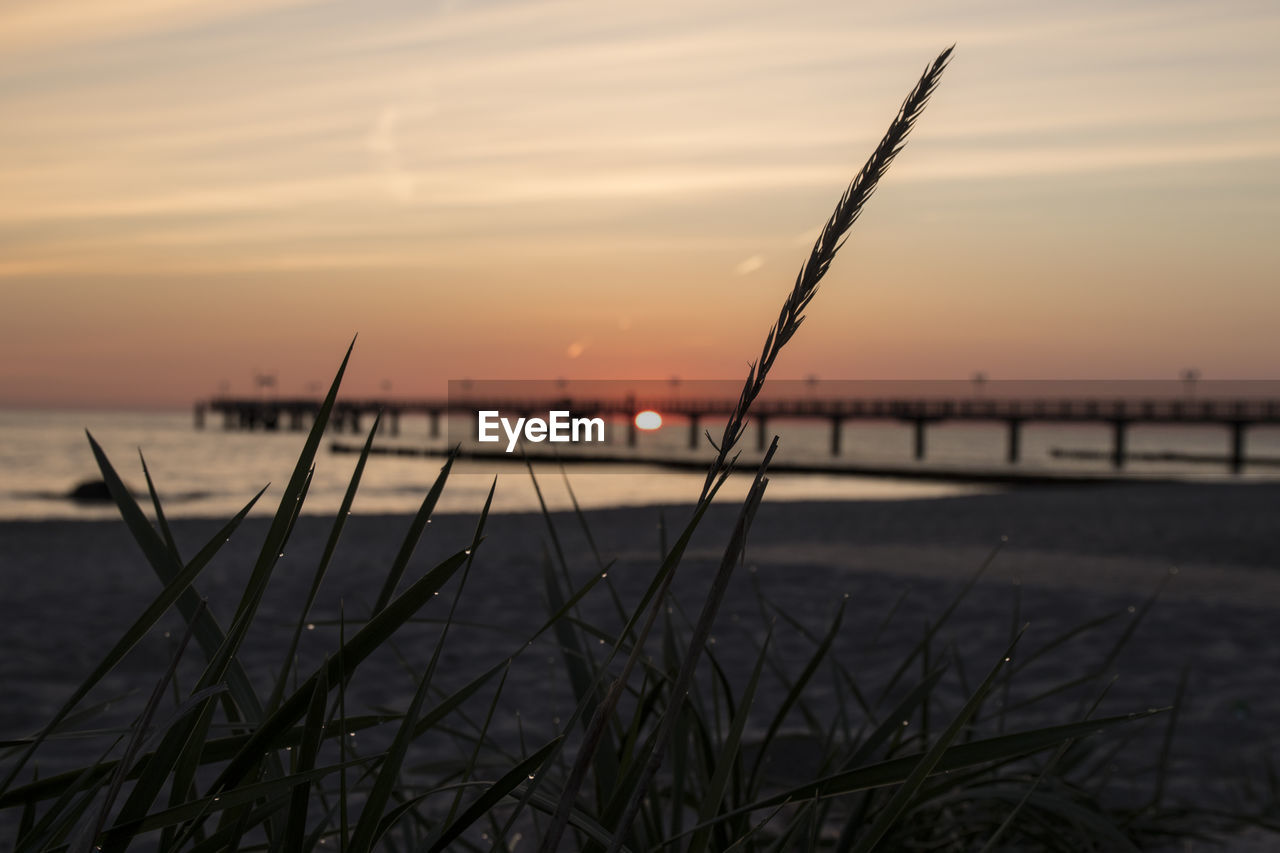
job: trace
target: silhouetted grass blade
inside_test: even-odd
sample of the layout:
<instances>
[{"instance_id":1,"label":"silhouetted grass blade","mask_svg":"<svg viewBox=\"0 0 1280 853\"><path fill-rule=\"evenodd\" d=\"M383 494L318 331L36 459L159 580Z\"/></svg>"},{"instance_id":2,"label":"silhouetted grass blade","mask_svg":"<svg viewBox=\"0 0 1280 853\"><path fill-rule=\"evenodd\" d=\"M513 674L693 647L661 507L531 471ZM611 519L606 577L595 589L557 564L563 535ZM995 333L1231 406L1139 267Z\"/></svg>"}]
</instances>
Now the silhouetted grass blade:
<instances>
[{"instance_id":1,"label":"silhouetted grass blade","mask_svg":"<svg viewBox=\"0 0 1280 853\"><path fill-rule=\"evenodd\" d=\"M707 823L719 810L729 784L730 777L739 761L742 736L753 703L772 637L772 630L767 636L732 720L715 763L715 768L698 810L698 824ZM709 826L696 832L690 842L686 853L702 853L706 850L711 835Z\"/></svg>"},{"instance_id":2,"label":"silhouetted grass blade","mask_svg":"<svg viewBox=\"0 0 1280 853\"><path fill-rule=\"evenodd\" d=\"M375 614L382 610L395 594L395 590L403 576L409 561L430 519L448 476L458 451L456 446L450 453L438 476L413 519L385 580L373 609Z\"/></svg>"},{"instance_id":3,"label":"silhouetted grass blade","mask_svg":"<svg viewBox=\"0 0 1280 853\"><path fill-rule=\"evenodd\" d=\"M7 790L22 768L50 732L54 730L101 680L116 667L125 656L147 633L173 604L189 591L189 587L250 510L262 492L259 492L244 508L215 535L187 566L178 570L160 593L120 637L99 663L81 683L9 770L0 789L0 796ZM194 627L201 625L205 610L198 598L188 623ZM159 545L149 525L142 519L142 523L150 535L142 537ZM99 456L105 470L114 474L104 456ZM113 479L123 491L123 485L117 476L108 479L109 487ZM96 454L101 454L101 450L90 436ZM122 512L138 521L122 507Z\"/></svg>"},{"instance_id":4,"label":"silhouetted grass blade","mask_svg":"<svg viewBox=\"0 0 1280 853\"><path fill-rule=\"evenodd\" d=\"M490 787L450 825L431 848L432 852L444 850L466 829L487 813L490 809L513 791L535 772L559 745L562 738L558 737L553 739L528 758L516 765L499 779Z\"/></svg>"},{"instance_id":5,"label":"silhouetted grass blade","mask_svg":"<svg viewBox=\"0 0 1280 853\"><path fill-rule=\"evenodd\" d=\"M340 646L339 654L326 663L326 677L330 685L345 683L345 679L438 591L467 560L469 554L464 550L451 556L431 570L372 618L349 640ZM251 736L240 752L220 775L214 787L237 783L279 736L296 722L306 710L314 683L320 676L316 673L283 701L277 711L265 720Z\"/></svg>"},{"instance_id":6,"label":"silhouetted grass blade","mask_svg":"<svg viewBox=\"0 0 1280 853\"><path fill-rule=\"evenodd\" d=\"M327 668L321 668L313 687L310 704L305 721L302 741L296 753L296 764L292 771L304 773L314 769L318 753L324 737L325 717L329 688L327 680ZM296 786L292 792L283 837L283 849L289 851L302 850L311 795L311 783L303 783ZM345 736L345 732L338 732L339 737Z\"/></svg>"},{"instance_id":7,"label":"silhouetted grass blade","mask_svg":"<svg viewBox=\"0 0 1280 853\"><path fill-rule=\"evenodd\" d=\"M1013 643L952 721L916 764L867 832L859 839L853 853L867 853L874 848L903 813L926 779L934 770L948 749L960 734L995 685L997 678L1005 664L1010 661L1018 638Z\"/></svg>"},{"instance_id":8,"label":"silhouetted grass blade","mask_svg":"<svg viewBox=\"0 0 1280 853\"><path fill-rule=\"evenodd\" d=\"M346 767L355 766L367 762L370 758L358 758L348 762L330 765L261 782L252 783L156 812L139 819L113 825L104 834L104 844L132 838L140 834L176 825L225 810L262 801L278 801L274 814L288 799L296 785L317 781Z\"/></svg>"},{"instance_id":9,"label":"silhouetted grass blade","mask_svg":"<svg viewBox=\"0 0 1280 853\"><path fill-rule=\"evenodd\" d=\"M192 636L193 626L189 625L176 651L171 657L170 663L157 683L142 713L135 723L122 756L107 788L92 828L78 839L74 839L69 845L72 851L81 851L89 853L94 849L94 841L105 826L109 814L124 783L127 768L131 766L140 751L148 730L169 682L172 680L180 660Z\"/></svg>"},{"instance_id":10,"label":"silhouetted grass blade","mask_svg":"<svg viewBox=\"0 0 1280 853\"><path fill-rule=\"evenodd\" d=\"M157 534L93 437L87 434L90 445L105 481L125 523L155 572L166 586L182 573L182 565ZM195 637L207 659L212 661L227 640L210 609L200 607L201 597L193 590L185 590L178 596L177 605L185 621L195 624ZM228 680L234 704L227 704L228 715L247 715L251 718L260 718L261 706L252 684L238 661L231 660ZM207 561L230 537L229 531L221 538L213 538L202 552L208 555ZM263 492L259 492L237 519L242 518Z\"/></svg>"}]
</instances>

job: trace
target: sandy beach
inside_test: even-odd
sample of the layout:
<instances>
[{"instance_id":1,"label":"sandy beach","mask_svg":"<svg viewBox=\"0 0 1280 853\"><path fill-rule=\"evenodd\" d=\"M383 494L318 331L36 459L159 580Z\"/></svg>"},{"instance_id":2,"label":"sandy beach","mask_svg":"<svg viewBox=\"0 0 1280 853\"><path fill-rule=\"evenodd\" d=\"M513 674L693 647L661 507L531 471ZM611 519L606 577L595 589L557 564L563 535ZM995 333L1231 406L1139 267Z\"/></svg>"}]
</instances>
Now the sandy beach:
<instances>
[{"instance_id":1,"label":"sandy beach","mask_svg":"<svg viewBox=\"0 0 1280 853\"><path fill-rule=\"evenodd\" d=\"M841 604L847 608L834 653L864 684L876 689L991 552L1001 548L983 578L937 634L936 652L954 656L971 685L982 676L1007 644L1014 621L1030 623L1019 653L1030 653L1077 624L1113 611L1117 616L1020 672L1007 699L1011 705L1100 665L1158 585L1165 586L1109 670L1119 676L1100 712L1116 713L1170 705L1185 667L1188 685L1174 740L1168 795L1223 807L1243 806L1266 790L1260 780L1280 747L1280 642L1274 630L1280 607L1280 484L1240 485L1031 487L992 494L928 500L834 503L765 501L752 530L744 570L738 573L717 623L716 648L735 679L748 670L765 627L761 598L820 636ZM34 729L96 661L96 657L159 588L122 523L57 521L0 523L0 624L7 653L0 657L0 731L9 736ZM543 567L550 545L545 520L535 513L492 516L443 661L446 680L456 684L502 658L545 617ZM304 659L332 647L340 601L349 620L367 612L409 521L406 516L355 517L351 518L305 637ZM670 530L685 523L687 507L591 510L587 522L621 600L638 598L658 561L660 517ZM266 676L280 665L275 651L296 615L331 521L324 517L303 517L296 529L244 654L251 675ZM552 730L572 706L551 648L536 646L512 670L503 703L508 712L519 707L525 731ZM197 585L225 623L265 528L265 520L251 520L239 531ZM676 583L676 601L693 617L737 510L727 503L715 509L695 539ZM1141 798L1165 732L1165 716L1136 725L1133 743L1109 765L1113 796ZM146 692L174 640L158 629L95 696ZM436 516L412 560L407 579L469 543L475 515ZM397 661L374 659L354 685L369 707L405 701L410 678ZM1011 713L1009 728L1067 721L1101 685L1095 683ZM572 574L578 581L599 570L574 515L556 513L554 520ZM407 627L399 646L407 662L424 662L437 627L426 623ZM795 626L779 623L776 640L780 657L802 664L814 647ZM181 520L173 527L187 556L218 528L215 520ZM613 605L600 593L584 604L585 616L612 625ZM830 696L830 677L815 680L806 698L818 710ZM774 682L756 702L764 710L775 707L782 687ZM942 690L943 705L955 710L959 685Z\"/></svg>"}]
</instances>

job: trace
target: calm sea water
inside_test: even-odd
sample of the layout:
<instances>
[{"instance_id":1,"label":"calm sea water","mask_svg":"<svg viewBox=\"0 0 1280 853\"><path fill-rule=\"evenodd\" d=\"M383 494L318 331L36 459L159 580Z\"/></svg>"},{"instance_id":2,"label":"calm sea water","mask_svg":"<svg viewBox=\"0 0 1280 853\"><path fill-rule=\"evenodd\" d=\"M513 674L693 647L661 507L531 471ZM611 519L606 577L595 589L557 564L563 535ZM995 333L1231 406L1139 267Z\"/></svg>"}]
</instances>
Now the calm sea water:
<instances>
[{"instance_id":1,"label":"calm sea water","mask_svg":"<svg viewBox=\"0 0 1280 853\"><path fill-rule=\"evenodd\" d=\"M77 503L65 497L78 483L99 477L84 431L92 432L126 482L141 495L146 493L137 450L142 449L166 508L171 516L225 516L236 512L262 486L275 483L254 512L271 513L305 439L302 433L224 431L214 418L204 430L195 430L190 413L0 410L0 519L115 517L112 506ZM1005 432L999 425L965 424L930 426L927 458L923 463L913 462L911 429L897 424L849 423L843 433L844 460L860 464L984 471L1005 469ZM568 469L569 482L583 507L689 503L697 497L702 475L640 466L575 465ZM769 499L904 499L962 494L990 487L862 476L778 474L771 479ZM369 461L353 511L365 514L411 512L417 508L439 469L440 459L375 456ZM536 510L538 499L522 464L464 463L456 465L438 509L445 511L478 511L495 473L499 476L494 508L501 510ZM1108 473L1108 461L1054 458L1052 449L1107 451L1111 440L1107 427L1031 425L1023 428L1021 470ZM1229 435L1224 428L1136 426L1129 431L1130 451L1226 454ZM360 436L330 434L322 447L305 509L312 514L336 512L355 465L355 456L330 452L331 443L359 444ZM824 424L780 423L769 425L781 434L778 461L828 462L830 433ZM659 431L641 434L635 454L710 459L710 450L688 451L688 427L678 422ZM1198 479L1230 479L1223 465L1133 461L1126 469L1130 476L1173 475ZM403 418L399 436L380 435L378 445L445 448L444 439L431 440L425 419ZM569 494L558 466L538 467L544 497L552 508L570 507ZM1255 428L1248 434L1249 455L1280 459L1280 428ZM1245 478L1280 478L1280 467L1260 466L1244 471ZM744 441L744 461L755 455L755 436L749 431ZM740 478L725 495L744 493L745 478Z\"/></svg>"}]
</instances>

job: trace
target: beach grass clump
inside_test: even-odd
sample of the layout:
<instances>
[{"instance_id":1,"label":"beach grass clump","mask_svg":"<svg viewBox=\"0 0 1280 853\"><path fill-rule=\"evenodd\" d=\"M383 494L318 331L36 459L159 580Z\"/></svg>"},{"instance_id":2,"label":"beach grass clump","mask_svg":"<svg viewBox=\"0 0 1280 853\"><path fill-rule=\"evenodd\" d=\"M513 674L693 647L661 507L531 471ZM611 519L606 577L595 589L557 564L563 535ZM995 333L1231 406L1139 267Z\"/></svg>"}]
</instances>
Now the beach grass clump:
<instances>
[{"instance_id":1,"label":"beach grass clump","mask_svg":"<svg viewBox=\"0 0 1280 853\"><path fill-rule=\"evenodd\" d=\"M847 189L810 254L749 373L687 522L664 547L642 594L625 601L594 544L586 515L573 513L591 554L566 552L558 518L544 509L548 546L541 586L548 610L538 627L497 653L458 644L458 608L484 547L495 480L470 535L423 572L409 568L454 464L446 460L367 605L349 610L343 602L324 659L303 665L298 648L317 610L378 426L372 427L268 679L245 665L245 643L302 512L320 445L351 354L349 349L319 411L233 609L216 613L198 590L203 572L264 493L256 495L193 554L182 555L144 461L150 519L92 436L89 440L106 484L161 589L39 731L0 743L0 816L9 815L16 851L220 851L657 850L708 851L1041 848L1131 850L1168 824L1159 793L1143 808L1118 811L1093 788L1096 737L1156 711L1099 717L1090 701L1061 721L1020 730L1007 698L1022 661L1055 651L1066 637L1025 653L1021 629L970 679L937 634L972 584L966 586L880 684L863 677L858 662L833 654L843 626L843 604L819 632L759 597L760 622L742 636L754 646L751 666L736 672L717 646L718 613L767 487L776 439L760 464L699 600L691 603L672 592L688 546L737 462L735 450L777 355L798 330L826 270L932 94L951 54L949 49L930 64L874 153ZM176 609L183 633L127 726L93 730L91 697L131 651ZM572 707L553 731L504 723L508 680L550 647ZM402 660L412 688L398 707L358 705L356 688L370 658L388 653ZM85 758L51 775L33 772L39 756L53 744L75 744ZM435 627L432 643L400 647L397 638L429 617ZM1088 693L1108 666L1105 662L1065 687ZM777 651L782 632L808 650L799 660ZM583 605L604 600L609 619L589 618ZM1024 702L1059 702L1052 690Z\"/></svg>"}]
</instances>

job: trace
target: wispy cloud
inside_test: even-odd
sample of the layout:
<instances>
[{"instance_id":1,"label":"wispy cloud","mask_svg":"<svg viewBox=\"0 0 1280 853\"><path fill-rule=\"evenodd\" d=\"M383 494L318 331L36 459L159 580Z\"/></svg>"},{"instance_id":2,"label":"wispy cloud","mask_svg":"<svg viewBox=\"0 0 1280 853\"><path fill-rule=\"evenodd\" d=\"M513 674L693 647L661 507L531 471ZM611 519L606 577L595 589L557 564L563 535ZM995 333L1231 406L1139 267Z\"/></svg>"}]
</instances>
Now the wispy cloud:
<instances>
[{"instance_id":1,"label":"wispy cloud","mask_svg":"<svg viewBox=\"0 0 1280 853\"><path fill-rule=\"evenodd\" d=\"M247 14L256 14L275 7L300 5L316 0L9 0L0 9L0 51L10 55L50 50L140 35L150 35L214 22Z\"/></svg>"},{"instance_id":2,"label":"wispy cloud","mask_svg":"<svg viewBox=\"0 0 1280 853\"><path fill-rule=\"evenodd\" d=\"M399 201L406 202L413 200L416 194L416 178L405 169L402 160L398 132L401 116L400 110L393 106L387 106L381 111L373 128L366 139L366 146L374 157L382 176L383 182L388 192Z\"/></svg>"},{"instance_id":3,"label":"wispy cloud","mask_svg":"<svg viewBox=\"0 0 1280 853\"><path fill-rule=\"evenodd\" d=\"M9 5L0 15L0 33L20 33L49 49L7 58L2 105L9 119L0 148L0 220L215 213L309 205L339 206L378 192L400 203L486 206L564 202L589 205L608 202L837 187L875 138L901 87L929 52L954 37L963 47L929 121L927 140L895 170L894 180L923 181L1080 175L1152 167L1274 159L1280 131L1280 76L1271 46L1280 36L1280 12L1243 1L1216 13L1189 3L1161 6L989 4L977 15L937 3L914 15L821 2L794 11L765 4L713 4L693 10L672 1L622 6L607 15L582 0L450 7L371 3L356 10L273 0L294 34L286 41L249 25L261 3L191 0L53 0ZM150 36L121 49L110 44L111 33ZM94 32L96 41L71 48L69 41Z\"/></svg>"}]
</instances>

